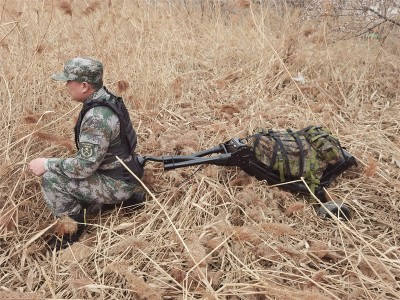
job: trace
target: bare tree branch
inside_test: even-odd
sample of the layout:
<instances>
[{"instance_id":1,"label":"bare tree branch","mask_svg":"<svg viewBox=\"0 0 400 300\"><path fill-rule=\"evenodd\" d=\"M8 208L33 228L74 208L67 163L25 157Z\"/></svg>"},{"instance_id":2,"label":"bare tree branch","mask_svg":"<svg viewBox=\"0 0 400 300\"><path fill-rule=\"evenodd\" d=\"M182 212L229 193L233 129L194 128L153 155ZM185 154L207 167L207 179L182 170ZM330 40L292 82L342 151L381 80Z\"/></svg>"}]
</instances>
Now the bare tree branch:
<instances>
[{"instance_id":1,"label":"bare tree branch","mask_svg":"<svg viewBox=\"0 0 400 300\"><path fill-rule=\"evenodd\" d=\"M400 23L387 17L388 16L383 15L380 13L376 11L370 7L366 7L366 10L369 11L373 13L380 18L384 19L384 20L392 23L398 26L400 26Z\"/></svg>"}]
</instances>

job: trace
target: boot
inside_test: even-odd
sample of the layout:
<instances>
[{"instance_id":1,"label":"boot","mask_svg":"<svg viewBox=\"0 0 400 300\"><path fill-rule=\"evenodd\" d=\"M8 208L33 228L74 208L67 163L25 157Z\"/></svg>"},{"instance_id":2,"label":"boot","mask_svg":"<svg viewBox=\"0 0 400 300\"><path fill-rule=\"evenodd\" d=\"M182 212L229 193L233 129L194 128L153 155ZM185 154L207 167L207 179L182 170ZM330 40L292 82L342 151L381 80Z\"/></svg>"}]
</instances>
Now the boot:
<instances>
[{"instance_id":1,"label":"boot","mask_svg":"<svg viewBox=\"0 0 400 300\"><path fill-rule=\"evenodd\" d=\"M113 204L103 204L101 207L101 211L105 211L114 209L120 207L125 208L129 207L130 208L136 209L142 207L142 206L145 201L145 193L143 192L135 192L128 200L121 202L123 203Z\"/></svg>"},{"instance_id":2,"label":"boot","mask_svg":"<svg viewBox=\"0 0 400 300\"><path fill-rule=\"evenodd\" d=\"M131 207L131 206L135 207L140 206L144 203L145 199L145 193L143 192L135 192L129 199L123 202L122 202L121 206L124 207Z\"/></svg>"},{"instance_id":3,"label":"boot","mask_svg":"<svg viewBox=\"0 0 400 300\"><path fill-rule=\"evenodd\" d=\"M54 249L59 250L64 249L71 245L79 239L83 233L86 227L85 216L85 212L81 212L81 213L63 218L60 219L58 224L56 228L56 232L53 236L47 243L47 244L51 250Z\"/></svg>"}]
</instances>

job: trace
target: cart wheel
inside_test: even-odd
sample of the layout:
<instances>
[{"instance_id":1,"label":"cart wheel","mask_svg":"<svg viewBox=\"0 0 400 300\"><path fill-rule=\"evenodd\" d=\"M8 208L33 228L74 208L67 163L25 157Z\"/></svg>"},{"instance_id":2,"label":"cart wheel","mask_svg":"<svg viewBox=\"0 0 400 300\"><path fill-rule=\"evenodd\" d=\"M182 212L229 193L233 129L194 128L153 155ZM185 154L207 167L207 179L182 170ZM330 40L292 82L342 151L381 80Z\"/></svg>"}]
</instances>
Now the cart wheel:
<instances>
[{"instance_id":1,"label":"cart wheel","mask_svg":"<svg viewBox=\"0 0 400 300\"><path fill-rule=\"evenodd\" d=\"M335 217L341 218L347 221L351 219L351 213L349 208L344 204L339 202L329 201L327 202L322 204L317 211L317 215L322 218L330 218L331 216L328 212L328 211L332 213Z\"/></svg>"}]
</instances>

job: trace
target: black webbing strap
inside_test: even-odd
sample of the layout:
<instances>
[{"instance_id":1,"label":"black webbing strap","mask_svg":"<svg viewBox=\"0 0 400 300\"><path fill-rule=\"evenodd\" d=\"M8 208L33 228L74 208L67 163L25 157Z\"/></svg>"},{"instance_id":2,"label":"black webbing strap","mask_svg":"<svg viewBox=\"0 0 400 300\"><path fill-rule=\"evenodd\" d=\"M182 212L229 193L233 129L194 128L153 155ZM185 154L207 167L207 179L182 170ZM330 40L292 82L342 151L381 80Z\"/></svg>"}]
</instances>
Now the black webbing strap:
<instances>
[{"instance_id":1,"label":"black webbing strap","mask_svg":"<svg viewBox=\"0 0 400 300\"><path fill-rule=\"evenodd\" d=\"M256 137L255 138L255 141L253 145L253 149L254 155L256 158L257 156L256 150L260 142L260 138L262 137L262 133L258 133L252 136Z\"/></svg>"},{"instance_id":2,"label":"black webbing strap","mask_svg":"<svg viewBox=\"0 0 400 300\"><path fill-rule=\"evenodd\" d=\"M291 170L290 168L288 156L285 148L280 138L274 131L270 130L269 129L269 134L276 142L279 146L281 152L283 156L284 162L285 165L289 173L290 174L291 174ZM281 176L283 175L282 173Z\"/></svg>"},{"instance_id":3,"label":"black webbing strap","mask_svg":"<svg viewBox=\"0 0 400 300\"><path fill-rule=\"evenodd\" d=\"M296 142L297 145L300 152L299 170L298 177L300 177L303 175L304 169L304 158L305 158L303 145L298 135L291 130L292 129L287 129L287 132L293 137ZM294 175L293 173L292 175Z\"/></svg>"},{"instance_id":4,"label":"black webbing strap","mask_svg":"<svg viewBox=\"0 0 400 300\"><path fill-rule=\"evenodd\" d=\"M277 155L278 149L278 144L276 143L274 143L272 156L271 159L271 166L274 166L276 162Z\"/></svg>"}]
</instances>

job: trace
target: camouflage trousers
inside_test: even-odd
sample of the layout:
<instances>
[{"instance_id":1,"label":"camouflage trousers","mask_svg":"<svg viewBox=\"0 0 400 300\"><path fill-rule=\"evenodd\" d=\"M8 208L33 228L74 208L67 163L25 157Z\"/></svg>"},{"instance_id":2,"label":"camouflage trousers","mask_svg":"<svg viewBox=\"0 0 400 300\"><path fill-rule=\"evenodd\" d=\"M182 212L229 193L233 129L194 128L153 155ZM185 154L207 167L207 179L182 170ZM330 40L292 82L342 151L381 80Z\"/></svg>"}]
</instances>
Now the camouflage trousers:
<instances>
[{"instance_id":1,"label":"camouflage trousers","mask_svg":"<svg viewBox=\"0 0 400 300\"><path fill-rule=\"evenodd\" d=\"M141 186L126 183L98 173L95 173L89 177L84 179L71 179L47 170L42 177L42 191L46 202L49 208L52 212L54 216L59 217L65 215L74 215L79 213L83 207L92 207L93 212L103 204L117 204L129 199L133 193L142 191Z\"/></svg>"}]
</instances>

